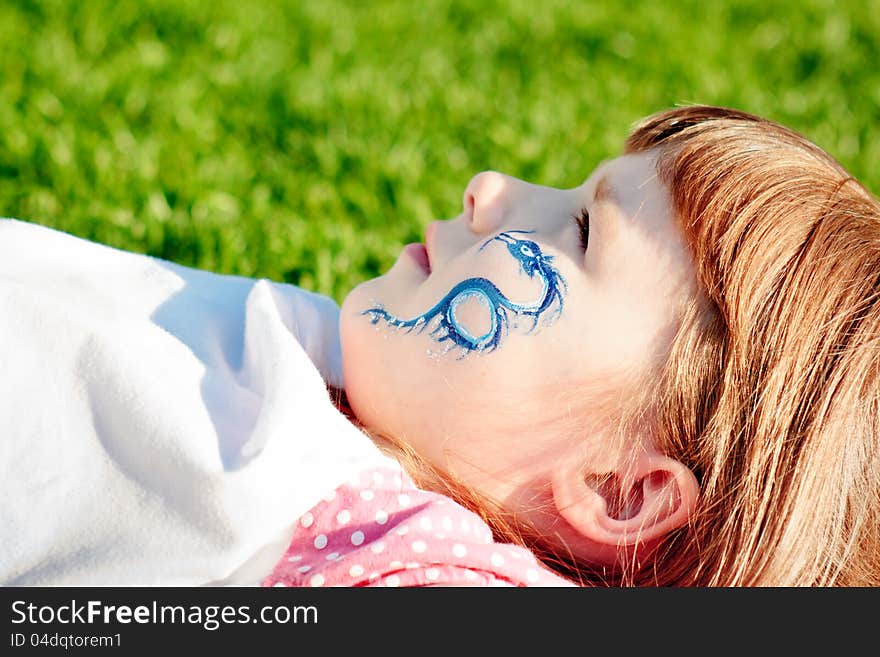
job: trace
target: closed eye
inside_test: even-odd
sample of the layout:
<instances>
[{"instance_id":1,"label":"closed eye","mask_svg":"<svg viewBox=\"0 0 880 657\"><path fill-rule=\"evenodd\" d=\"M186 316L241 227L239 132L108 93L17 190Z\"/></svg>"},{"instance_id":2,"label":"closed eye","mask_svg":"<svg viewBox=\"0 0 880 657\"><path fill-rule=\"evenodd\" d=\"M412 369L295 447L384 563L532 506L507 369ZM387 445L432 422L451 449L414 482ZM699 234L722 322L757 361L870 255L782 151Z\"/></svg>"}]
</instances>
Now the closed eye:
<instances>
[{"instance_id":1,"label":"closed eye","mask_svg":"<svg viewBox=\"0 0 880 657\"><path fill-rule=\"evenodd\" d=\"M589 211L584 207L572 216L579 230L579 234L580 244L583 251L587 251L589 244L589 236L590 220Z\"/></svg>"}]
</instances>

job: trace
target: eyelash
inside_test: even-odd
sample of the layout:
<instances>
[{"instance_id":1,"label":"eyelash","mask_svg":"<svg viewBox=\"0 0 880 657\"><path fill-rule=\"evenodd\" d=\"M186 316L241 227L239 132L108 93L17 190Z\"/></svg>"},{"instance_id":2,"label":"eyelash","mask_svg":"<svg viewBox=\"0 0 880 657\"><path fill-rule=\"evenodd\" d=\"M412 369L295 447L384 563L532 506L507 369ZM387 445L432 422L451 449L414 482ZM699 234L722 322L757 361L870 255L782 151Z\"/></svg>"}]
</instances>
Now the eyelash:
<instances>
[{"instance_id":1,"label":"eyelash","mask_svg":"<svg viewBox=\"0 0 880 657\"><path fill-rule=\"evenodd\" d=\"M583 208L573 216L573 218L579 229L580 244L582 249L586 251L589 244L589 238L590 218L588 208Z\"/></svg>"}]
</instances>

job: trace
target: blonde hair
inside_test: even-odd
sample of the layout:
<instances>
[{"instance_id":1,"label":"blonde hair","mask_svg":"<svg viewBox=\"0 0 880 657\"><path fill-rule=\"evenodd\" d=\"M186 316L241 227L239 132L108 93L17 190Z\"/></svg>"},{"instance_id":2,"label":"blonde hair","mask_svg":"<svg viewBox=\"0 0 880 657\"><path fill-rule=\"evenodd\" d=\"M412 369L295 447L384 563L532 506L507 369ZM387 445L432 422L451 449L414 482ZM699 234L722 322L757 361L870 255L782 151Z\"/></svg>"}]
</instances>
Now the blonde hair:
<instances>
[{"instance_id":1,"label":"blonde hair","mask_svg":"<svg viewBox=\"0 0 880 657\"><path fill-rule=\"evenodd\" d=\"M626 141L625 152L656 151L658 177L668 188L681 229L696 264L701 293L687 309L664 365L645 384L640 409L626 409L620 426L629 426L626 417L651 418L650 430L662 451L691 467L700 482L700 502L688 525L668 535L660 546L638 562L625 556L620 568L604 569L579 560L510 513L434 468L394 440L380 439L421 486L445 493L483 516L501 540L526 545L549 566L580 584L642 586L880 586L880 204L828 154L798 134L771 121L725 107L691 106L663 111L640 122Z\"/></svg>"},{"instance_id":2,"label":"blonde hair","mask_svg":"<svg viewBox=\"0 0 880 657\"><path fill-rule=\"evenodd\" d=\"M673 346L654 400L659 419L655 431L662 450L693 467L701 483L701 504L688 529L669 539L655 574L657 584L813 586L880 584L880 222L879 202L832 157L792 130L753 115L724 108L693 106L664 111L641 122L626 142L627 153L658 149L657 173L670 190L674 208L696 264L708 307L690 312Z\"/></svg>"}]
</instances>

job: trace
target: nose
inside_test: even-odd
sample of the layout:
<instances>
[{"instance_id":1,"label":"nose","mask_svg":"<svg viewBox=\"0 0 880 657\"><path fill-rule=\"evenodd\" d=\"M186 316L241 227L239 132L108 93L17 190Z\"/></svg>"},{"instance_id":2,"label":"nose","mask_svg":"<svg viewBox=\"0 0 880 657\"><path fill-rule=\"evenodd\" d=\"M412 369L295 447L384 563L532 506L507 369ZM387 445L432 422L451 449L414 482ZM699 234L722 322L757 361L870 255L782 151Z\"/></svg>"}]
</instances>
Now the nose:
<instances>
[{"instance_id":1,"label":"nose","mask_svg":"<svg viewBox=\"0 0 880 657\"><path fill-rule=\"evenodd\" d=\"M504 223L506 214L509 210L511 193L516 179L494 171L485 171L474 176L469 182L464 191L463 199L464 219L469 228L474 232L480 235L487 234L497 230Z\"/></svg>"}]
</instances>

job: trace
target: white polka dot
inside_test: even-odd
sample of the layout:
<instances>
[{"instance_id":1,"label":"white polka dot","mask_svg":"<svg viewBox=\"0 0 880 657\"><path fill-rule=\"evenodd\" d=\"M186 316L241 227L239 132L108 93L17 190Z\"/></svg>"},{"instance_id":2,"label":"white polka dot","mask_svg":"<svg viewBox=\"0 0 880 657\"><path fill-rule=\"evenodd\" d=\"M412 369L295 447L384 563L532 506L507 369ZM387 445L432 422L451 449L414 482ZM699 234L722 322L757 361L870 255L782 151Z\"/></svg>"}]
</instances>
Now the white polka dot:
<instances>
[{"instance_id":1,"label":"white polka dot","mask_svg":"<svg viewBox=\"0 0 880 657\"><path fill-rule=\"evenodd\" d=\"M301 560L303 558L302 555L294 555L287 558L288 562L297 562Z\"/></svg>"},{"instance_id":2,"label":"white polka dot","mask_svg":"<svg viewBox=\"0 0 880 657\"><path fill-rule=\"evenodd\" d=\"M526 570L526 579L530 582L537 582L539 578L538 570L531 569Z\"/></svg>"},{"instance_id":3,"label":"white polka dot","mask_svg":"<svg viewBox=\"0 0 880 657\"><path fill-rule=\"evenodd\" d=\"M399 576L394 575L386 577L385 582L386 586L395 587L399 586L400 582Z\"/></svg>"},{"instance_id":4,"label":"white polka dot","mask_svg":"<svg viewBox=\"0 0 880 657\"><path fill-rule=\"evenodd\" d=\"M361 490L359 494L362 499L366 501L371 501L374 497L374 492L369 489L364 489L366 490Z\"/></svg>"},{"instance_id":5,"label":"white polka dot","mask_svg":"<svg viewBox=\"0 0 880 657\"><path fill-rule=\"evenodd\" d=\"M336 515L336 520L338 524L343 525L347 524L351 519L351 513L347 510L342 510Z\"/></svg>"},{"instance_id":6,"label":"white polka dot","mask_svg":"<svg viewBox=\"0 0 880 657\"><path fill-rule=\"evenodd\" d=\"M393 483L395 487L399 489L402 488L403 484L402 477L401 479L400 475L395 475L393 478Z\"/></svg>"},{"instance_id":7,"label":"white polka dot","mask_svg":"<svg viewBox=\"0 0 880 657\"><path fill-rule=\"evenodd\" d=\"M336 491L334 490L329 492L322 498L326 501L329 502L333 501L336 497Z\"/></svg>"},{"instance_id":8,"label":"white polka dot","mask_svg":"<svg viewBox=\"0 0 880 657\"><path fill-rule=\"evenodd\" d=\"M407 562L405 566L406 569L416 569L421 567L421 564L417 562Z\"/></svg>"},{"instance_id":9,"label":"white polka dot","mask_svg":"<svg viewBox=\"0 0 880 657\"><path fill-rule=\"evenodd\" d=\"M409 495L405 494L400 494L397 498L398 504L402 507L408 507L410 503L410 499Z\"/></svg>"},{"instance_id":10,"label":"white polka dot","mask_svg":"<svg viewBox=\"0 0 880 657\"><path fill-rule=\"evenodd\" d=\"M444 516L441 523L444 530L448 532L453 529L453 524L451 518L447 516Z\"/></svg>"},{"instance_id":11,"label":"white polka dot","mask_svg":"<svg viewBox=\"0 0 880 657\"><path fill-rule=\"evenodd\" d=\"M467 569L469 570L465 570L465 578L472 581L478 579L477 574L473 572L474 571Z\"/></svg>"},{"instance_id":12,"label":"white polka dot","mask_svg":"<svg viewBox=\"0 0 880 657\"><path fill-rule=\"evenodd\" d=\"M358 577L364 574L364 570L363 566L357 564L352 566L349 570L349 575L353 577Z\"/></svg>"},{"instance_id":13,"label":"white polka dot","mask_svg":"<svg viewBox=\"0 0 880 657\"><path fill-rule=\"evenodd\" d=\"M399 569L404 568L404 566L403 562L395 560L390 563L389 566L390 569Z\"/></svg>"},{"instance_id":14,"label":"white polka dot","mask_svg":"<svg viewBox=\"0 0 880 657\"><path fill-rule=\"evenodd\" d=\"M280 581L278 581L272 586L277 587L285 587L287 586L284 582Z\"/></svg>"},{"instance_id":15,"label":"white polka dot","mask_svg":"<svg viewBox=\"0 0 880 657\"><path fill-rule=\"evenodd\" d=\"M369 576L369 581L373 581L379 578L380 574L377 572L372 572Z\"/></svg>"},{"instance_id":16,"label":"white polka dot","mask_svg":"<svg viewBox=\"0 0 880 657\"><path fill-rule=\"evenodd\" d=\"M464 545L460 543L456 543L452 548L453 555L459 558L464 557L467 553L467 549Z\"/></svg>"},{"instance_id":17,"label":"white polka dot","mask_svg":"<svg viewBox=\"0 0 880 657\"><path fill-rule=\"evenodd\" d=\"M327 535L321 534L315 538L313 543L315 548L319 550L325 548L328 542Z\"/></svg>"},{"instance_id":18,"label":"white polka dot","mask_svg":"<svg viewBox=\"0 0 880 657\"><path fill-rule=\"evenodd\" d=\"M432 520L428 517L424 517L420 519L419 525L423 530L430 531L433 527Z\"/></svg>"},{"instance_id":19,"label":"white polka dot","mask_svg":"<svg viewBox=\"0 0 880 657\"><path fill-rule=\"evenodd\" d=\"M381 509L376 512L375 517L375 521L377 524L384 525L388 520L388 515L386 511Z\"/></svg>"},{"instance_id":20,"label":"white polka dot","mask_svg":"<svg viewBox=\"0 0 880 657\"><path fill-rule=\"evenodd\" d=\"M462 531L469 531L470 527L468 521L464 519L462 519L461 523L461 527Z\"/></svg>"},{"instance_id":21,"label":"white polka dot","mask_svg":"<svg viewBox=\"0 0 880 657\"><path fill-rule=\"evenodd\" d=\"M312 565L305 565L297 568L298 572L302 573L306 573L312 569Z\"/></svg>"},{"instance_id":22,"label":"white polka dot","mask_svg":"<svg viewBox=\"0 0 880 657\"><path fill-rule=\"evenodd\" d=\"M353 545L358 546L362 544L365 540L365 536L362 531L358 530L351 535L350 540Z\"/></svg>"},{"instance_id":23,"label":"white polka dot","mask_svg":"<svg viewBox=\"0 0 880 657\"><path fill-rule=\"evenodd\" d=\"M301 517L300 522L301 526L305 528L309 527L313 524L314 520L313 516L309 511Z\"/></svg>"},{"instance_id":24,"label":"white polka dot","mask_svg":"<svg viewBox=\"0 0 880 657\"><path fill-rule=\"evenodd\" d=\"M378 554L384 551L385 545L383 541L378 541L370 545L370 549L373 553Z\"/></svg>"},{"instance_id":25,"label":"white polka dot","mask_svg":"<svg viewBox=\"0 0 880 657\"><path fill-rule=\"evenodd\" d=\"M439 570L436 568L428 568L425 573L426 579L430 581L436 581L439 577Z\"/></svg>"},{"instance_id":26,"label":"white polka dot","mask_svg":"<svg viewBox=\"0 0 880 657\"><path fill-rule=\"evenodd\" d=\"M425 542L420 540L418 540L412 543L411 548L414 552L419 553L423 553L427 550L427 546Z\"/></svg>"},{"instance_id":27,"label":"white polka dot","mask_svg":"<svg viewBox=\"0 0 880 657\"><path fill-rule=\"evenodd\" d=\"M373 473L373 480L374 484L378 486L384 483L384 478L381 473L376 472L378 473Z\"/></svg>"},{"instance_id":28,"label":"white polka dot","mask_svg":"<svg viewBox=\"0 0 880 657\"><path fill-rule=\"evenodd\" d=\"M502 566L505 561L502 555L496 552L491 554L490 560L493 566L498 567Z\"/></svg>"},{"instance_id":29,"label":"white polka dot","mask_svg":"<svg viewBox=\"0 0 880 657\"><path fill-rule=\"evenodd\" d=\"M320 587L324 585L325 579L322 574L315 574L310 578L309 582L312 587Z\"/></svg>"},{"instance_id":30,"label":"white polka dot","mask_svg":"<svg viewBox=\"0 0 880 657\"><path fill-rule=\"evenodd\" d=\"M405 535L409 531L409 527L406 525L401 525L395 530L397 534L401 536Z\"/></svg>"},{"instance_id":31,"label":"white polka dot","mask_svg":"<svg viewBox=\"0 0 880 657\"><path fill-rule=\"evenodd\" d=\"M337 560L340 556L341 555L337 552L332 552L325 557L326 560L331 561Z\"/></svg>"}]
</instances>

